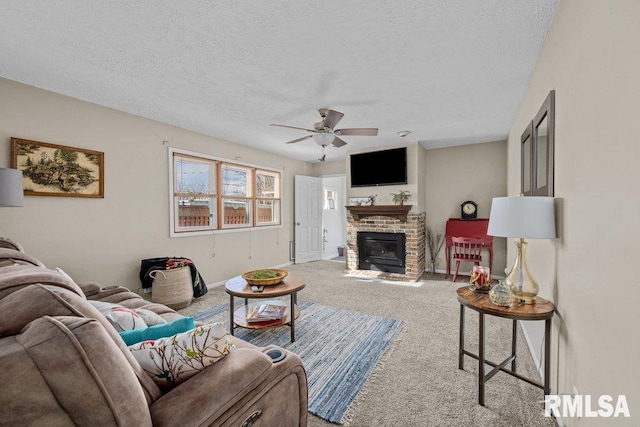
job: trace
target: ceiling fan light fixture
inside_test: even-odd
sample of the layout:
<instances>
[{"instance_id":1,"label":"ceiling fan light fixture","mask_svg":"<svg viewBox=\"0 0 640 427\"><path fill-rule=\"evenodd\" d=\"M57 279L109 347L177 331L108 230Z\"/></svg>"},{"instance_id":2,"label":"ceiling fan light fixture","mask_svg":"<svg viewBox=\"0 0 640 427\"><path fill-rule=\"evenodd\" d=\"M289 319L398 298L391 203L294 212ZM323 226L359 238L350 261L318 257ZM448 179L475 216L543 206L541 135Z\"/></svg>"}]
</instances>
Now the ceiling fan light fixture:
<instances>
[{"instance_id":1,"label":"ceiling fan light fixture","mask_svg":"<svg viewBox=\"0 0 640 427\"><path fill-rule=\"evenodd\" d=\"M335 137L333 134L327 133L317 133L312 135L313 140L319 145L324 146L330 145Z\"/></svg>"}]
</instances>

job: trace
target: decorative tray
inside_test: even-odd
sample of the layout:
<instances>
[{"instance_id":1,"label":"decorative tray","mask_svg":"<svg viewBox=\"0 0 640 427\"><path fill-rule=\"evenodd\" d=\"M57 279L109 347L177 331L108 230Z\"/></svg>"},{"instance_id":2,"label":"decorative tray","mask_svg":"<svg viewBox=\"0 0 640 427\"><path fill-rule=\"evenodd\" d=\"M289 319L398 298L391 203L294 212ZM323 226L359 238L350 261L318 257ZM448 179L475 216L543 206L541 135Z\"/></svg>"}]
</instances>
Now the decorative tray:
<instances>
[{"instance_id":1,"label":"decorative tray","mask_svg":"<svg viewBox=\"0 0 640 427\"><path fill-rule=\"evenodd\" d=\"M258 270L253 270L242 274L242 278L246 280L250 285L264 286L275 285L281 283L284 278L288 275L287 271L279 269L260 269ZM252 277L252 274L259 271L263 271L265 270L271 270L277 273L279 276L272 278L258 279Z\"/></svg>"}]
</instances>

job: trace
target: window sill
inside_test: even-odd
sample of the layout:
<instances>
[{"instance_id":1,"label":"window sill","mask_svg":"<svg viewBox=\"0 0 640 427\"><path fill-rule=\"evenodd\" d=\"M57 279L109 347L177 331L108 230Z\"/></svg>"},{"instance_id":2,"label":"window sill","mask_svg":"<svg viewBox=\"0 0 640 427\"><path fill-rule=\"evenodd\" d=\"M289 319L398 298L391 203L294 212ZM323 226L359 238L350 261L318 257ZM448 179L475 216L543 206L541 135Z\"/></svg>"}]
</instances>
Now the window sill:
<instances>
[{"instance_id":1,"label":"window sill","mask_svg":"<svg viewBox=\"0 0 640 427\"><path fill-rule=\"evenodd\" d=\"M271 226L248 227L240 228L221 229L209 230L187 231L182 232L178 232L170 231L170 238L178 238L207 235L232 233L257 231L275 229L284 227L281 225L273 225Z\"/></svg>"}]
</instances>

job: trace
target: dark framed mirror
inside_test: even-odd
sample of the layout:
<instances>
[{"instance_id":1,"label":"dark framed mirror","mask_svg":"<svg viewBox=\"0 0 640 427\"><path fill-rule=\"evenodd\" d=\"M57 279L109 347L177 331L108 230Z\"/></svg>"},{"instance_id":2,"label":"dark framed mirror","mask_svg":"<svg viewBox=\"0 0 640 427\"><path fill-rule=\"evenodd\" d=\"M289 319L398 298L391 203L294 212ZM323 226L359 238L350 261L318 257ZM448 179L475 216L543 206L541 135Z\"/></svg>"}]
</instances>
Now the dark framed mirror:
<instances>
[{"instance_id":1,"label":"dark framed mirror","mask_svg":"<svg viewBox=\"0 0 640 427\"><path fill-rule=\"evenodd\" d=\"M551 91L540 108L533 121L533 153L534 167L532 168L533 176L533 196L554 196L554 159L555 91Z\"/></svg>"},{"instance_id":2,"label":"dark framed mirror","mask_svg":"<svg viewBox=\"0 0 640 427\"><path fill-rule=\"evenodd\" d=\"M529 124L521 137L521 192L526 196L554 196L554 156L555 134L555 91L551 90L534 118Z\"/></svg>"},{"instance_id":3,"label":"dark framed mirror","mask_svg":"<svg viewBox=\"0 0 640 427\"><path fill-rule=\"evenodd\" d=\"M521 193L526 196L532 196L532 180L531 182L533 160L532 141L532 132L533 134L532 122L527 126L521 137Z\"/></svg>"}]
</instances>

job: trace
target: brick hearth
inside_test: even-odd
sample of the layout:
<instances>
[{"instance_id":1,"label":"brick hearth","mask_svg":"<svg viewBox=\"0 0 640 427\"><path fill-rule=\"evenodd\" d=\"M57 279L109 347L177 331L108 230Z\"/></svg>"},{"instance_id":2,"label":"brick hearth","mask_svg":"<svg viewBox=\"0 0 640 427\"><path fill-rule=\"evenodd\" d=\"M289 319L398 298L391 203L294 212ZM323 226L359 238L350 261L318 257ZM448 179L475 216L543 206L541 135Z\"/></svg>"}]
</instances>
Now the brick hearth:
<instances>
[{"instance_id":1,"label":"brick hearth","mask_svg":"<svg viewBox=\"0 0 640 427\"><path fill-rule=\"evenodd\" d=\"M406 222L387 216L370 216L355 221L351 212L347 212L347 240L346 263L348 272L369 277L406 281L417 281L425 270L426 213L408 214ZM406 274L401 274L358 269L358 258L357 231L366 232L406 233Z\"/></svg>"}]
</instances>

